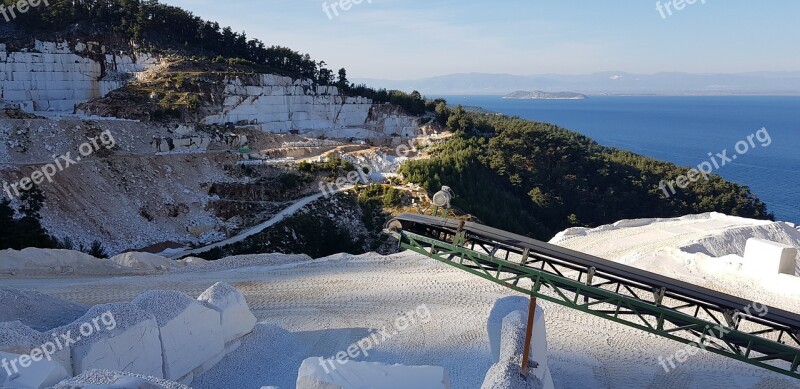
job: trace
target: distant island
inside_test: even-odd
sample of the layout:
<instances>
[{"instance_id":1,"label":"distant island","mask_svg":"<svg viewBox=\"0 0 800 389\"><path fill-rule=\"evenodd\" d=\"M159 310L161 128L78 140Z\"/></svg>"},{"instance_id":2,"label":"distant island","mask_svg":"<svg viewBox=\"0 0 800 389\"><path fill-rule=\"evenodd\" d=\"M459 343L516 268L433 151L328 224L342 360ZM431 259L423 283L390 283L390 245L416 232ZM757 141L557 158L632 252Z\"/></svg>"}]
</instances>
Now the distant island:
<instances>
[{"instance_id":1,"label":"distant island","mask_svg":"<svg viewBox=\"0 0 800 389\"><path fill-rule=\"evenodd\" d=\"M550 93L552 92L534 91L530 92L526 91L517 91L502 97L505 99L530 99L553 100L563 100L567 99L572 100L578 100L587 99L587 96L582 94L569 92L558 92Z\"/></svg>"}]
</instances>

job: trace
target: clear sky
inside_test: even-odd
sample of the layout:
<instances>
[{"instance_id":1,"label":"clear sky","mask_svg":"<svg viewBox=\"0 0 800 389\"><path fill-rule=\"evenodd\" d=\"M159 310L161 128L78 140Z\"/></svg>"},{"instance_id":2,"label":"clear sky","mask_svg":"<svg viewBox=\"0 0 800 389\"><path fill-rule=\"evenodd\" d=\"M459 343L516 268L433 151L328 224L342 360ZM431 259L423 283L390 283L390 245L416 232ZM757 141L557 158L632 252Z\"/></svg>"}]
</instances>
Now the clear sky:
<instances>
[{"instance_id":1,"label":"clear sky","mask_svg":"<svg viewBox=\"0 0 800 389\"><path fill-rule=\"evenodd\" d=\"M283 45L325 61L333 68L346 67L350 78L412 79L454 73L478 72L520 74L581 74L602 71L623 71L641 73L672 71L699 73L724 73L758 71L800 71L800 0L699 0L677 12L673 3L681 0L661 0L662 11L657 10L655 0L373 0L364 0L345 11L333 0L160 0L164 3L182 7L205 19L214 20L270 44ZM323 11L323 4L328 4L328 12Z\"/></svg>"}]
</instances>

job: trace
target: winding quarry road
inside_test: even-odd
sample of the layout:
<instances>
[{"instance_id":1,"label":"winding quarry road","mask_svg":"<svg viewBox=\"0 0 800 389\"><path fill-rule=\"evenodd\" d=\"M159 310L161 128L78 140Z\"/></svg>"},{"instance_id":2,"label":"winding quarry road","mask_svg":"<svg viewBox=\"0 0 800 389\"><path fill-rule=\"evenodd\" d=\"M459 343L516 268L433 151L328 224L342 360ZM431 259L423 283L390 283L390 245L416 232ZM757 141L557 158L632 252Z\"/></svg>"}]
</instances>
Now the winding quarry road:
<instances>
[{"instance_id":1,"label":"winding quarry road","mask_svg":"<svg viewBox=\"0 0 800 389\"><path fill-rule=\"evenodd\" d=\"M240 242L250 237L258 234L297 212L309 204L322 198L337 193L353 189L355 186L345 186L331 191L318 193L302 198L280 212L268 220L263 222L232 237L206 246L190 250L170 254L166 256L171 259L178 259L187 256L203 253L211 250L217 248Z\"/></svg>"}]
</instances>

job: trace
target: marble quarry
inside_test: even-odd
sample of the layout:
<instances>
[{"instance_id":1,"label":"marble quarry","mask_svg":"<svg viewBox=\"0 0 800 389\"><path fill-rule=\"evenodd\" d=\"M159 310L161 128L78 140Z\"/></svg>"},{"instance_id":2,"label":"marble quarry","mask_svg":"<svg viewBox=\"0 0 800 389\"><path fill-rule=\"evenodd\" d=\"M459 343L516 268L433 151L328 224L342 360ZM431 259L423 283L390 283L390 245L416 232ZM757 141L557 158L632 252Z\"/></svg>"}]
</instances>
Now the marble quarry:
<instances>
[{"instance_id":1,"label":"marble quarry","mask_svg":"<svg viewBox=\"0 0 800 389\"><path fill-rule=\"evenodd\" d=\"M288 77L266 74L261 74L256 81L251 80L245 81L240 78L226 79L222 112L205 117L205 124L225 125L229 123L243 125L255 125L265 132L282 133L305 133L337 138L350 137L353 129L364 129L376 136L415 136L419 128L418 119L402 114L392 107L374 104L369 98L343 96L335 86L315 86L308 80L293 80Z\"/></svg>"},{"instance_id":2,"label":"marble quarry","mask_svg":"<svg viewBox=\"0 0 800 389\"><path fill-rule=\"evenodd\" d=\"M127 80L159 63L159 59L145 53L133 54L106 53L105 48L95 43L78 43L73 46L66 42L43 42L37 40L33 48L10 52L6 44L0 44L0 100L19 105L24 111L31 112L53 111L62 112L73 112L76 105L96 98L103 97L111 91L124 86Z\"/></svg>"}]
</instances>

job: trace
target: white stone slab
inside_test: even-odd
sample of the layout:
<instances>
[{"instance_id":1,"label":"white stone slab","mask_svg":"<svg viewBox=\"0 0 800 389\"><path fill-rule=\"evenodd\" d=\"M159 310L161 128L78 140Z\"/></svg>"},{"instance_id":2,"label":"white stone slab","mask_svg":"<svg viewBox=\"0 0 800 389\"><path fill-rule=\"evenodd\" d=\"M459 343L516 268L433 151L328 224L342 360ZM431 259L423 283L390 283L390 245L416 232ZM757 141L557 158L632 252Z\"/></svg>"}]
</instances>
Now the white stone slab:
<instances>
[{"instance_id":1,"label":"white stone slab","mask_svg":"<svg viewBox=\"0 0 800 389\"><path fill-rule=\"evenodd\" d=\"M235 340L251 332L254 328L257 320L251 311L242 293L230 285L225 283L217 283L199 295L198 300L221 314L221 321L224 333L224 338L226 344Z\"/></svg>"},{"instance_id":2,"label":"white stone slab","mask_svg":"<svg viewBox=\"0 0 800 389\"><path fill-rule=\"evenodd\" d=\"M153 315L129 303L119 303L94 306L85 315L67 326L53 330L54 334L71 334L78 342L70 349L75 375L95 369L103 369L143 374L163 378L163 366L158 324ZM89 336L85 336L87 325L94 326ZM95 324L97 317L102 319Z\"/></svg>"},{"instance_id":3,"label":"white stone slab","mask_svg":"<svg viewBox=\"0 0 800 389\"><path fill-rule=\"evenodd\" d=\"M527 315L530 303L528 298L521 296L508 296L497 300L490 313L488 321L488 330L490 346L494 363L499 362L501 357L501 336L503 324L503 320L511 313L515 311L523 312L526 317L525 325L527 322ZM546 336L545 315L541 307L537 304L534 325L534 338L532 339L531 346L537 354L539 359L548 360Z\"/></svg>"},{"instance_id":4,"label":"white stone slab","mask_svg":"<svg viewBox=\"0 0 800 389\"><path fill-rule=\"evenodd\" d=\"M530 367L525 378L520 373L520 369L526 334L527 313L520 310L513 311L503 318L501 328L499 359L490 369L485 378L482 389L505 388L536 388L553 389L554 387L547 360L548 356L546 336L544 329L544 313L538 305L534 324L533 337L531 343ZM510 303L505 307L515 303Z\"/></svg>"},{"instance_id":5,"label":"white stone slab","mask_svg":"<svg viewBox=\"0 0 800 389\"><path fill-rule=\"evenodd\" d=\"M180 292L168 291L153 291L143 293L132 302L142 309L149 312L155 316L160 330L162 345L162 352L164 359L164 378L172 380L179 380L218 357L224 351L225 345L220 313L203 305L196 300Z\"/></svg>"}]
</instances>

